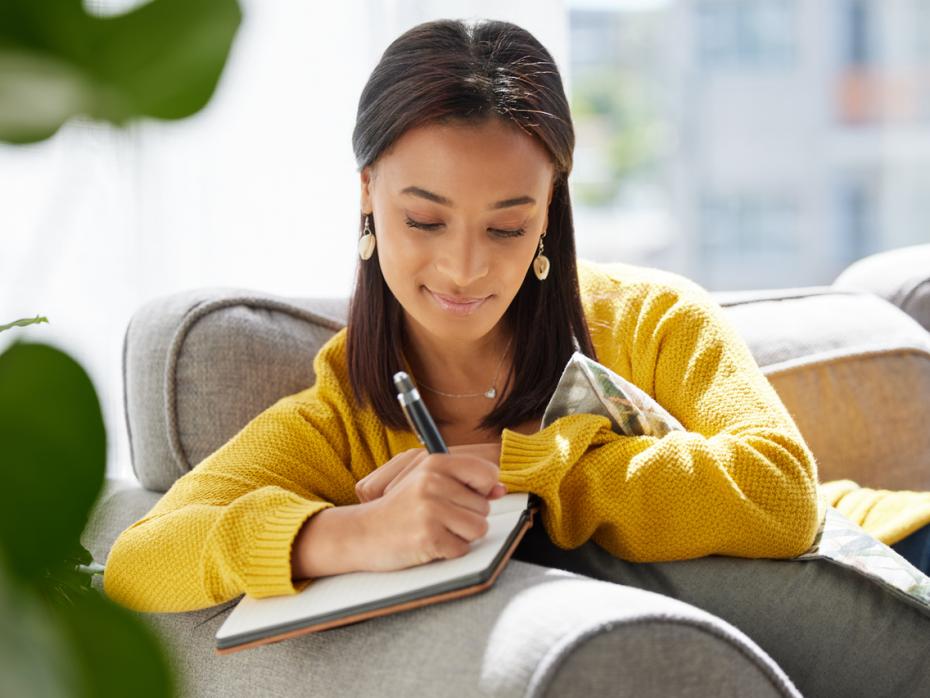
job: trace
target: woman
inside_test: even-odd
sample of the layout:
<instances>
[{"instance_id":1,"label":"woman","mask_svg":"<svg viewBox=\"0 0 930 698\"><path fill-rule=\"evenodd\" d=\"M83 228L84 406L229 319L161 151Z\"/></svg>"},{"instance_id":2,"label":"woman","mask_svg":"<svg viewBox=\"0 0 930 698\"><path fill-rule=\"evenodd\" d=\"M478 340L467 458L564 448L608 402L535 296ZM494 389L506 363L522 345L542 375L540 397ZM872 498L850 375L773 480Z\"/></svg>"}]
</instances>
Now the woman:
<instances>
[{"instance_id":1,"label":"woman","mask_svg":"<svg viewBox=\"0 0 930 698\"><path fill-rule=\"evenodd\" d=\"M541 525L533 528L515 556L658 591L701 605L739 626L775 657L808 696L841 686L884 688L864 642L838 650L851 678L826 677L813 652L827 657L828 637L856 616L855 596L836 601L841 589L831 566L781 561L810 547L823 514L815 459L775 392L705 289L676 274L627 265L619 276L576 260L568 185L574 142L569 106L552 56L529 33L510 23L435 21L409 29L388 47L361 94L353 143L360 170L361 205L358 276L346 324L315 355L315 385L270 406L173 486L149 513L122 533L110 552L104 582L108 595L139 611L183 611L218 604L244 593L259 597L295 593L294 581L358 570L392 570L465 554L487 530L488 500L509 491L534 491L542 500ZM567 361L575 349L599 361L646 390L688 429L663 436L616 436L605 416L571 414L540 430L540 418ZM427 455L405 422L390 378L401 368L412 376L451 450L451 454ZM930 641L930 626L916 626L911 609L891 599L888 612L917 628L906 638L881 638L907 664L913 643ZM770 588L776 578L786 589L817 585L817 596L785 595Z\"/></svg>"}]
</instances>

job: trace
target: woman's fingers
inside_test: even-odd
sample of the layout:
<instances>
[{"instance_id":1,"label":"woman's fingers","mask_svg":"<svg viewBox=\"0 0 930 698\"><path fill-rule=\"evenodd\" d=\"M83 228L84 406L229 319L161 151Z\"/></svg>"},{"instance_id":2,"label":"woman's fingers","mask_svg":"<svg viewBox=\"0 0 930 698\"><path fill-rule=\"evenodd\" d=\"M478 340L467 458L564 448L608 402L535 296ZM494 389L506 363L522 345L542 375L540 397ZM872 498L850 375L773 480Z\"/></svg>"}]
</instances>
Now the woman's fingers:
<instances>
[{"instance_id":1,"label":"woman's fingers","mask_svg":"<svg viewBox=\"0 0 930 698\"><path fill-rule=\"evenodd\" d=\"M399 472L405 470L408 466L421 460L428 453L424 448L406 450L399 454L356 483L356 493L360 501L364 503L382 497L385 488L396 476Z\"/></svg>"},{"instance_id":2,"label":"woman's fingers","mask_svg":"<svg viewBox=\"0 0 930 698\"><path fill-rule=\"evenodd\" d=\"M413 460L397 473L391 479L383 488L379 496L387 493L407 475L415 468L421 464L422 458Z\"/></svg>"},{"instance_id":3,"label":"woman's fingers","mask_svg":"<svg viewBox=\"0 0 930 698\"><path fill-rule=\"evenodd\" d=\"M451 501L460 507L469 510L474 513L479 514L486 517L490 511L490 499L496 498L493 491L487 498L472 488L460 482L453 480L455 485L451 490L448 496Z\"/></svg>"},{"instance_id":4,"label":"woman's fingers","mask_svg":"<svg viewBox=\"0 0 930 698\"><path fill-rule=\"evenodd\" d=\"M486 535L489 528L486 512L476 511L470 507L456 505L445 511L445 523L447 530L469 543ZM481 497L486 507L487 502Z\"/></svg>"},{"instance_id":5,"label":"woman's fingers","mask_svg":"<svg viewBox=\"0 0 930 698\"><path fill-rule=\"evenodd\" d=\"M402 452L358 482L356 486L356 492L360 502L366 502L379 498L388 492L416 468L428 454L425 448L417 448ZM499 466L499 462L501 446L500 442L487 442L485 443L465 444L449 447L450 454L459 455L473 455L490 461ZM501 496L507 492L504 490L500 492L492 491L488 496L494 498Z\"/></svg>"}]
</instances>

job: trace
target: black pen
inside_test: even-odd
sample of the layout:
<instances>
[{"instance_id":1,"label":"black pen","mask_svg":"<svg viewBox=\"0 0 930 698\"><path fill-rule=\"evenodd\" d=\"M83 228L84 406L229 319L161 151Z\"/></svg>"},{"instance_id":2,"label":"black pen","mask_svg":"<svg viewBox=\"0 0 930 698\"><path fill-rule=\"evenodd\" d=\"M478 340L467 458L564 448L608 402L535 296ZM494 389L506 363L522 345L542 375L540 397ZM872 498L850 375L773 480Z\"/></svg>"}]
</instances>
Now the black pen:
<instances>
[{"instance_id":1,"label":"black pen","mask_svg":"<svg viewBox=\"0 0 930 698\"><path fill-rule=\"evenodd\" d=\"M413 385L407 373L402 370L394 374L394 382L399 392L397 398L406 417L408 422L419 440L426 448L429 453L450 453L447 448L429 412L418 391Z\"/></svg>"}]
</instances>

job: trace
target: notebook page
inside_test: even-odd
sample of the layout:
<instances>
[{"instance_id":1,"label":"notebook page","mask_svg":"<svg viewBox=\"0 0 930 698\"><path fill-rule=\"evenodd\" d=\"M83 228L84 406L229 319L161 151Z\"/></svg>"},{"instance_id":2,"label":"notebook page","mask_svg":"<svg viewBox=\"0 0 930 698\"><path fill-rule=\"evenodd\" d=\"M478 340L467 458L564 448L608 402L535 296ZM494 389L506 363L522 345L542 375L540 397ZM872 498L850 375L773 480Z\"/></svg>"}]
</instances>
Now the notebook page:
<instances>
[{"instance_id":1,"label":"notebook page","mask_svg":"<svg viewBox=\"0 0 930 698\"><path fill-rule=\"evenodd\" d=\"M489 501L490 507L489 517L502 513L516 511L522 511L527 508L529 501L529 493L525 492L517 492L515 493L509 493L495 500Z\"/></svg>"},{"instance_id":2,"label":"notebook page","mask_svg":"<svg viewBox=\"0 0 930 698\"><path fill-rule=\"evenodd\" d=\"M491 502L492 510L488 517L489 529L485 536L472 542L470 553L458 558L434 560L423 565L387 572L374 572L362 571L314 579L305 589L294 595L284 595L257 599L246 595L240 601L217 632L216 639L220 640L298 620L335 612L392 597L479 572L488 567L500 552L504 543L516 527L528 502L528 493L512 493ZM502 511L494 511L497 504Z\"/></svg>"}]
</instances>

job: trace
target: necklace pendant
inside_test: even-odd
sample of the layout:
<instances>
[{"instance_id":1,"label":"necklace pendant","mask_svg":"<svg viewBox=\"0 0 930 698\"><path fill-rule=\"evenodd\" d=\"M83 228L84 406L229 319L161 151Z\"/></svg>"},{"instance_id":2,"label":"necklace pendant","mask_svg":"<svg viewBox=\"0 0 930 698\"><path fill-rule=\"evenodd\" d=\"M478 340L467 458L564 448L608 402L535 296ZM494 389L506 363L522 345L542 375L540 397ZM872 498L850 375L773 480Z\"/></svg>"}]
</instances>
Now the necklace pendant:
<instances>
[{"instance_id":1,"label":"necklace pendant","mask_svg":"<svg viewBox=\"0 0 930 698\"><path fill-rule=\"evenodd\" d=\"M492 386L489 390L484 393L485 397L492 399L496 396L496 388Z\"/></svg>"}]
</instances>

